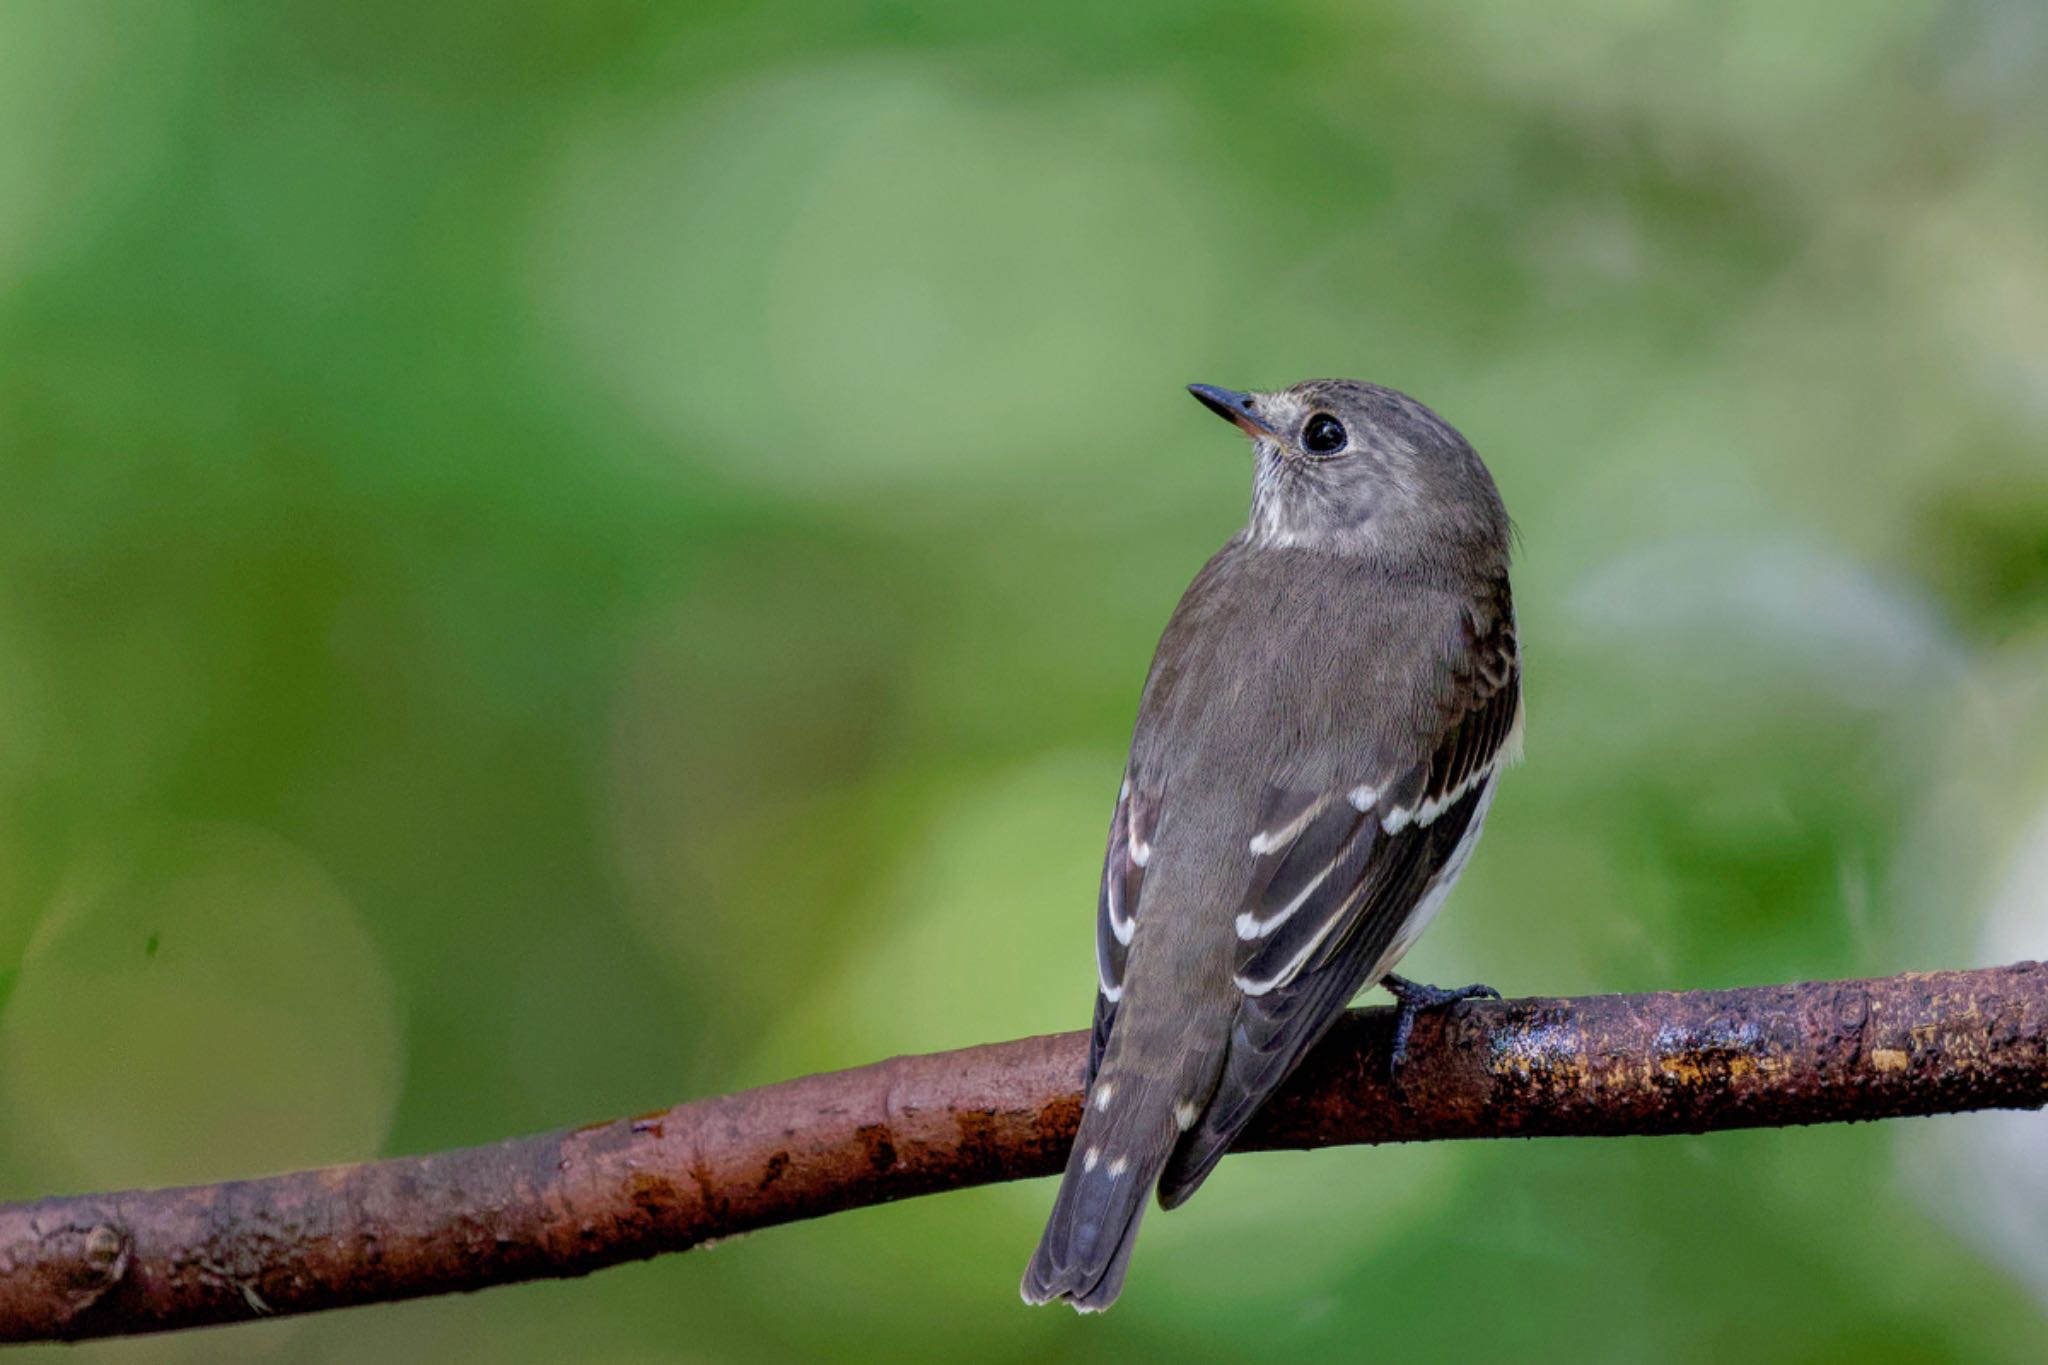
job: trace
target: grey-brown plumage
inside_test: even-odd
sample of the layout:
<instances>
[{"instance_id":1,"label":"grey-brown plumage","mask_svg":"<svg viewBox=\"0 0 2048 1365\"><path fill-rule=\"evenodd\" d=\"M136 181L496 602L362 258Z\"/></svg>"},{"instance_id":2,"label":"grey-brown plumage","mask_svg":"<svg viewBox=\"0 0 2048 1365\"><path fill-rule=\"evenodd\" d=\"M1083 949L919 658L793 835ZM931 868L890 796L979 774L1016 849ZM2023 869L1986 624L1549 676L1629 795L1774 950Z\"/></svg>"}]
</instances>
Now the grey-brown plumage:
<instances>
[{"instance_id":1,"label":"grey-brown plumage","mask_svg":"<svg viewBox=\"0 0 2048 1365\"><path fill-rule=\"evenodd\" d=\"M1027 1302L1067 1299L1083 1311L1106 1308L1120 1291L1147 1194L1171 1208L1191 1195L1266 1099L1357 993L1385 977L1440 906L1475 843L1501 769L1520 753L1519 659L1508 579L1510 524L1487 469L1460 435L1421 403L1376 385L1328 379L1255 395L1192 385L1195 396L1253 437L1257 463L1251 521L1198 574L1167 625L1142 696L1130 757L1112 819L1097 919L1099 982L1084 1115L1045 1233L1022 1282Z\"/></svg>"}]
</instances>

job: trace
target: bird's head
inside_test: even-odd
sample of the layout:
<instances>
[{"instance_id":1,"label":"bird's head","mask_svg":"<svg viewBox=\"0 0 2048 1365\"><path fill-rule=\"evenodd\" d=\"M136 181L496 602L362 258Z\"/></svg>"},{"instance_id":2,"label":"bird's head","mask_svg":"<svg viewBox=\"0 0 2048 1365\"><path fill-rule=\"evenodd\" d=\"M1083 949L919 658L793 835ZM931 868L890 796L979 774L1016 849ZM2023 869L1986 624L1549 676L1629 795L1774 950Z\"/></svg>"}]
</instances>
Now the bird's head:
<instances>
[{"instance_id":1,"label":"bird's head","mask_svg":"<svg viewBox=\"0 0 2048 1365\"><path fill-rule=\"evenodd\" d=\"M1509 522L1490 475L1470 445L1455 429L1423 404L1392 389L1352 380L1312 380L1276 391L1240 392L1202 384L1188 386L1197 399L1251 437L1257 461L1249 539L1262 546L1433 559L1446 555L1507 558Z\"/></svg>"}]
</instances>

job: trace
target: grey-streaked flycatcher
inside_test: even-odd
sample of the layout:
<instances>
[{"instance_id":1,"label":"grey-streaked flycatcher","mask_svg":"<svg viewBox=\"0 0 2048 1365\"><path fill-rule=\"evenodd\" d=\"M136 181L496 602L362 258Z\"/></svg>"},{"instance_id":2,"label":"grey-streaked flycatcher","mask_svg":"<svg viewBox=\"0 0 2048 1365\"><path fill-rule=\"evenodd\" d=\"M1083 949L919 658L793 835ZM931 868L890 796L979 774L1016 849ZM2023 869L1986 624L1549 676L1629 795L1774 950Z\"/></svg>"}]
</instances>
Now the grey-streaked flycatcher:
<instances>
[{"instance_id":1,"label":"grey-streaked flycatcher","mask_svg":"<svg viewBox=\"0 0 2048 1365\"><path fill-rule=\"evenodd\" d=\"M1396 1066L1415 1010L1472 994L1417 986L1389 974L1439 909L1475 847L1502 769L1519 756L1522 728L1519 655L1509 582L1510 522L1488 470L1461 435L1422 403L1375 384L1325 379L1258 394L1191 385L1193 395L1251 437L1257 462L1250 522L1195 577L1165 629L1143 691L1132 746L1112 820L1096 921L1099 978L1082 1121L1042 1240L1021 1283L1027 1303L1066 1299L1082 1311L1106 1308L1120 1292L1148 1193L1169 1209L1191 1196L1256 1112L1361 990L1384 982L1401 1001Z\"/></svg>"}]
</instances>

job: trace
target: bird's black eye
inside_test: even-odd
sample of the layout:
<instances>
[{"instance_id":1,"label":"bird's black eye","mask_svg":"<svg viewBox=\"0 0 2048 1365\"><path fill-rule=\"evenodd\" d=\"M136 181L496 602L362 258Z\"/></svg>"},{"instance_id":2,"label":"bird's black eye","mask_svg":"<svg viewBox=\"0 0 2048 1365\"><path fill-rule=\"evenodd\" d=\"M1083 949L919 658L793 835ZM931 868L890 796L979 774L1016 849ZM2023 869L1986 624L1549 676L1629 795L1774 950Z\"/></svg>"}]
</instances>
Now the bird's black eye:
<instances>
[{"instance_id":1,"label":"bird's black eye","mask_svg":"<svg viewBox=\"0 0 2048 1365\"><path fill-rule=\"evenodd\" d=\"M1329 454L1341 449L1348 443L1348 436L1343 424L1329 414L1315 414L1303 428L1302 443L1307 451L1318 454Z\"/></svg>"}]
</instances>

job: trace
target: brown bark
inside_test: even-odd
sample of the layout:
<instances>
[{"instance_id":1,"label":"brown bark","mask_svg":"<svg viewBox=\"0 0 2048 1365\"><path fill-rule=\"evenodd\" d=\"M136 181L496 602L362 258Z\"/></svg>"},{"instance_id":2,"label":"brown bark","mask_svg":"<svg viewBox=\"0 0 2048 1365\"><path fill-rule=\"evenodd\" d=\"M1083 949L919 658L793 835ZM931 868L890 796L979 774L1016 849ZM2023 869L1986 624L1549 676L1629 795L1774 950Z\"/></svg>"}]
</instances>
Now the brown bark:
<instances>
[{"instance_id":1,"label":"brown bark","mask_svg":"<svg viewBox=\"0 0 2048 1365\"><path fill-rule=\"evenodd\" d=\"M568 1276L758 1228L919 1194L1050 1173L1060 1166L1077 1117L1086 1036L1071 1033L887 1061L606 1123L458 1151L183 1189L52 1198L0 1208L0 1342L132 1334L415 1297L537 1278ZM1388 1010L1354 1011L1271 1105L1242 1146L1265 1148L1483 1137L1660 1134L2048 1105L2048 965L2025 963L1999 968L1741 990L1469 1003L1419 1021L1400 1085L1385 1081Z\"/></svg>"}]
</instances>

